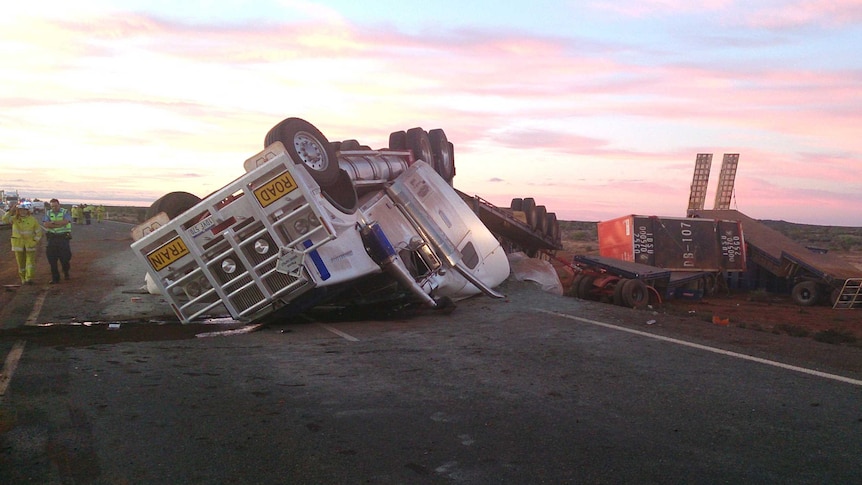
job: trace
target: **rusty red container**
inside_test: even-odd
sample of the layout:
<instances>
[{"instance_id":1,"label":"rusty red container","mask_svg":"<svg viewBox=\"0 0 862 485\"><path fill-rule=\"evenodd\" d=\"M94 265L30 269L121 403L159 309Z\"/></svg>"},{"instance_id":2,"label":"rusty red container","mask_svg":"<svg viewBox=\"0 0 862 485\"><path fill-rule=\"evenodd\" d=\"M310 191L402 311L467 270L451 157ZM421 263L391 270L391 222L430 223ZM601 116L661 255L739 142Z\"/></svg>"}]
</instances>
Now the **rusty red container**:
<instances>
[{"instance_id":1,"label":"rusty red container","mask_svg":"<svg viewBox=\"0 0 862 485\"><path fill-rule=\"evenodd\" d=\"M598 237L601 256L639 263L679 271L745 271L745 248L741 223L737 221L718 220L698 218L675 218L651 216L630 215L598 223Z\"/></svg>"}]
</instances>

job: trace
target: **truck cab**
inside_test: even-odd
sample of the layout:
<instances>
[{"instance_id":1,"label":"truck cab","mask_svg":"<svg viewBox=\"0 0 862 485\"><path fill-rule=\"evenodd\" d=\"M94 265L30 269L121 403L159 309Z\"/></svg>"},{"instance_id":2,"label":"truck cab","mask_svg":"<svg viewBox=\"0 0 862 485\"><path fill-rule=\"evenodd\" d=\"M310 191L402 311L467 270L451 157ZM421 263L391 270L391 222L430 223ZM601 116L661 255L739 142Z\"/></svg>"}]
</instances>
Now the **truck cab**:
<instances>
[{"instance_id":1,"label":"truck cab","mask_svg":"<svg viewBox=\"0 0 862 485\"><path fill-rule=\"evenodd\" d=\"M383 300L399 295L435 308L480 293L502 298L493 288L509 277L509 262L499 243L456 192L426 161L414 158L410 150L370 150L336 153L322 134L306 121L289 117L288 129L279 131L283 136L244 163L246 173L171 219L161 213L133 230L132 250L145 265L150 278L183 323L226 313L238 320L257 320L276 312L299 312L323 302L343 301L353 304ZM321 177L321 173L337 163L334 176Z\"/></svg>"}]
</instances>

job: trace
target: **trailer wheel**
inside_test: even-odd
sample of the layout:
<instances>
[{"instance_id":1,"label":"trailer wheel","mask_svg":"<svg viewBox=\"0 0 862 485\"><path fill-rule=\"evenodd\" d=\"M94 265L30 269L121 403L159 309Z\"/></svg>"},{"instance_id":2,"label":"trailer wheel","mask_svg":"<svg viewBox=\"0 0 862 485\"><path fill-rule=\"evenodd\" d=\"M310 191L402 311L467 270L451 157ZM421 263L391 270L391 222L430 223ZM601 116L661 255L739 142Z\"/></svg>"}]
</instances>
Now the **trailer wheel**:
<instances>
[{"instance_id":1,"label":"trailer wheel","mask_svg":"<svg viewBox=\"0 0 862 485\"><path fill-rule=\"evenodd\" d=\"M586 276L582 273L577 273L573 278L567 294L569 296L577 298L580 298L579 287L580 281Z\"/></svg>"},{"instance_id":2,"label":"trailer wheel","mask_svg":"<svg viewBox=\"0 0 862 485\"><path fill-rule=\"evenodd\" d=\"M427 163L436 169L430 140L427 132L419 127L408 129L406 135L407 148L411 149L415 159L420 159Z\"/></svg>"},{"instance_id":3,"label":"trailer wheel","mask_svg":"<svg viewBox=\"0 0 862 485\"><path fill-rule=\"evenodd\" d=\"M454 173L454 165L453 156L450 150L452 144L448 142L445 132L441 129L433 129L428 132L428 135L435 161L435 168L440 176L451 186Z\"/></svg>"},{"instance_id":4,"label":"trailer wheel","mask_svg":"<svg viewBox=\"0 0 862 485\"><path fill-rule=\"evenodd\" d=\"M647 303L649 299L649 293L646 284L642 281L638 279L632 279L625 283L622 289L622 299L625 305L631 308L637 308Z\"/></svg>"},{"instance_id":5,"label":"trailer wheel","mask_svg":"<svg viewBox=\"0 0 862 485\"><path fill-rule=\"evenodd\" d=\"M390 133L389 138L389 149L396 150L407 150L406 132L402 130Z\"/></svg>"},{"instance_id":6,"label":"trailer wheel","mask_svg":"<svg viewBox=\"0 0 862 485\"><path fill-rule=\"evenodd\" d=\"M520 198L513 198L510 205L510 209L513 211L522 211L523 204L523 200Z\"/></svg>"},{"instance_id":7,"label":"trailer wheel","mask_svg":"<svg viewBox=\"0 0 862 485\"><path fill-rule=\"evenodd\" d=\"M335 152L332 146L323 134L309 122L298 118L287 118L276 125L266 134L265 141L266 146L277 141L282 142L294 162L303 164L309 171L314 180L322 187L332 184L339 178L339 168Z\"/></svg>"},{"instance_id":8,"label":"trailer wheel","mask_svg":"<svg viewBox=\"0 0 862 485\"><path fill-rule=\"evenodd\" d=\"M591 300L595 301L599 299L596 296L592 294L593 287L596 277L590 275L586 275L580 281L578 286L578 290L579 298L587 300Z\"/></svg>"},{"instance_id":9,"label":"trailer wheel","mask_svg":"<svg viewBox=\"0 0 862 485\"><path fill-rule=\"evenodd\" d=\"M165 212L167 216L172 220L201 201L199 197L187 192L170 192L155 201L146 212L145 217L145 221L161 212Z\"/></svg>"},{"instance_id":10,"label":"trailer wheel","mask_svg":"<svg viewBox=\"0 0 862 485\"><path fill-rule=\"evenodd\" d=\"M819 298L819 289L817 284L813 281L802 281L794 286L791 294L794 301L801 306L812 306L816 304Z\"/></svg>"},{"instance_id":11,"label":"trailer wheel","mask_svg":"<svg viewBox=\"0 0 862 485\"><path fill-rule=\"evenodd\" d=\"M630 280L626 278L620 278L616 283L614 288L613 295L613 304L620 306L624 306L624 303L622 295L624 285Z\"/></svg>"}]
</instances>

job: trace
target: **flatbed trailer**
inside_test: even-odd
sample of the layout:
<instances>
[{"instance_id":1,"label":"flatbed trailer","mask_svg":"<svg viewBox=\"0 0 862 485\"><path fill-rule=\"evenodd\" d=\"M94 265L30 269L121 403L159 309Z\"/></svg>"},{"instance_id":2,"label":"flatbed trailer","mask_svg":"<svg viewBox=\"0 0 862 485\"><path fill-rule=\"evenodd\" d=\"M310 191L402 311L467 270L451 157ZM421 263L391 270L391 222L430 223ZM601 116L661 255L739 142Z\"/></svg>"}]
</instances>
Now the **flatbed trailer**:
<instances>
[{"instance_id":1,"label":"flatbed trailer","mask_svg":"<svg viewBox=\"0 0 862 485\"><path fill-rule=\"evenodd\" d=\"M699 298L705 293L706 288L714 286L715 273L706 271L674 271L664 268L602 256L590 255L574 255L573 264L580 270L573 280L572 285L573 296L585 299L603 301L624 306L636 307L648 304L660 304L667 299L676 297Z\"/></svg>"}]
</instances>

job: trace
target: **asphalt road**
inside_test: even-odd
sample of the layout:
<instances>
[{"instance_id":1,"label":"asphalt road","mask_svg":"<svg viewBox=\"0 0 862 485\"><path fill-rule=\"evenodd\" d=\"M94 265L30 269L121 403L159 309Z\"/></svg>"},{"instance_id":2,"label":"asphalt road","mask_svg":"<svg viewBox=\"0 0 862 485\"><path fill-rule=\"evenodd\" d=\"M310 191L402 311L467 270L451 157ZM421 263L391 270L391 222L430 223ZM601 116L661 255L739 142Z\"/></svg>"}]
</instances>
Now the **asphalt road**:
<instances>
[{"instance_id":1,"label":"asphalt road","mask_svg":"<svg viewBox=\"0 0 862 485\"><path fill-rule=\"evenodd\" d=\"M253 333L207 338L194 336L214 327L185 326L147 320L165 310L156 297L132 293L139 284L134 261L104 250L92 266L112 282L110 292L96 285L69 285L61 289L36 287L16 290L1 311L5 330L0 331L0 356L21 354L0 400L0 483L553 483L853 483L862 473L862 376L857 371L804 365L760 351L752 361L743 348L675 335L663 316L547 294L528 282L506 281L504 302L480 297L461 302L451 315L417 312L384 319L331 319L321 312L299 320L272 323ZM90 320L94 325L20 326L59 320ZM99 234L101 228L81 228L109 246L128 243ZM65 311L55 296L80 295ZM131 310L142 308L142 319L118 321ZM42 309L33 310L43 292Z\"/></svg>"}]
</instances>

